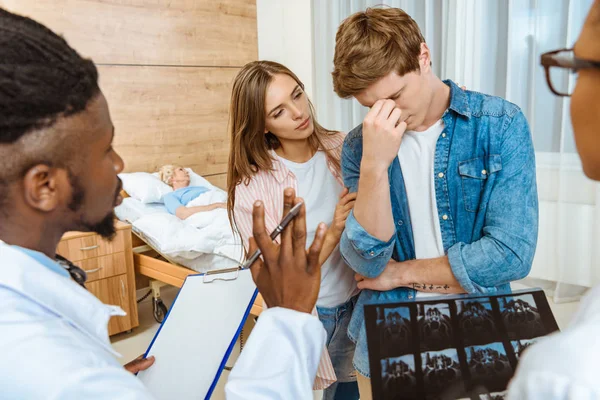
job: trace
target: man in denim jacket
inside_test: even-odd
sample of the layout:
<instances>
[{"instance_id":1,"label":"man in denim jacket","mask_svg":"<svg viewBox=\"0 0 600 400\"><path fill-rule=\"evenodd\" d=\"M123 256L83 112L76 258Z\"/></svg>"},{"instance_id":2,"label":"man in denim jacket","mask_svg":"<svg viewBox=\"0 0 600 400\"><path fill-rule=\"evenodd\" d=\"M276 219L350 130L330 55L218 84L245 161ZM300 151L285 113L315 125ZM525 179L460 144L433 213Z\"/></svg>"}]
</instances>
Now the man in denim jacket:
<instances>
[{"instance_id":1,"label":"man in denim jacket","mask_svg":"<svg viewBox=\"0 0 600 400\"><path fill-rule=\"evenodd\" d=\"M363 305L413 299L426 293L491 293L510 289L510 282L524 278L530 270L536 246L538 225L538 205L533 144L527 122L519 107L500 98L463 90L451 81L442 81L432 72L430 53L416 23L402 10L391 8L376 8L354 14L342 23L337 32L333 75L334 89L341 98L354 97L370 110L362 124L350 132L345 140L342 157L342 169L345 185L358 194L354 209L348 218L340 244L343 257L356 272L362 290L349 327L349 337L357 343L354 359L362 399L370 397L369 366Z\"/></svg>"}]
</instances>

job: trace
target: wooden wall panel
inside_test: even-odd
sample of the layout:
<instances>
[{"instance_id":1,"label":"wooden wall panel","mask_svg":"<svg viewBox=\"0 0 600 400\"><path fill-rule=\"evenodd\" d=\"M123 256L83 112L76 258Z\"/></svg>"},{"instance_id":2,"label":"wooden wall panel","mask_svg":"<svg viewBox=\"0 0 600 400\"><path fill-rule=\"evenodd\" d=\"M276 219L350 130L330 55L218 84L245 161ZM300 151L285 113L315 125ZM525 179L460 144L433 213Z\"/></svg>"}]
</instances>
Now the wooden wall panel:
<instances>
[{"instance_id":1,"label":"wooden wall panel","mask_svg":"<svg viewBox=\"0 0 600 400\"><path fill-rule=\"evenodd\" d=\"M90 57L98 64L188 65L197 66L240 66L257 58L256 0L0 0L0 5L10 11L31 17L44 24L56 32L64 35L68 42L82 54Z\"/></svg>"},{"instance_id":2,"label":"wooden wall panel","mask_svg":"<svg viewBox=\"0 0 600 400\"><path fill-rule=\"evenodd\" d=\"M221 173L223 174L211 175L205 176L206 179L214 185L224 190L227 190L227 173Z\"/></svg>"},{"instance_id":3,"label":"wooden wall panel","mask_svg":"<svg viewBox=\"0 0 600 400\"><path fill-rule=\"evenodd\" d=\"M232 81L241 66L257 57L256 0L0 0L0 6L35 19L65 37L71 46L98 64L101 88L107 98L116 132L115 147L124 159L127 172L140 171L153 172L162 164L177 163L192 168L223 189L226 185L226 171L229 148L227 130L228 110Z\"/></svg>"},{"instance_id":4,"label":"wooden wall panel","mask_svg":"<svg viewBox=\"0 0 600 400\"><path fill-rule=\"evenodd\" d=\"M107 98L115 130L115 148L126 161L126 172L143 171L152 172L164 164L176 163L193 169L199 174L214 174L226 172L229 147L227 131L229 101L232 81L238 70L230 68L198 68L99 66L101 88Z\"/></svg>"}]
</instances>

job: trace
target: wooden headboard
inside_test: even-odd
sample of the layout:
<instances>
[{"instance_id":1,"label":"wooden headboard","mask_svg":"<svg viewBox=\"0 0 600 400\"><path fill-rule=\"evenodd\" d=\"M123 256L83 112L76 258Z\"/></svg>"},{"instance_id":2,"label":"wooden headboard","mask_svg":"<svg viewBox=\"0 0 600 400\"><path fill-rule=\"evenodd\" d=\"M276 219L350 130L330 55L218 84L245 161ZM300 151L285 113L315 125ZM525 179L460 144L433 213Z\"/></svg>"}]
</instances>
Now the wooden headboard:
<instances>
[{"instance_id":1,"label":"wooden headboard","mask_svg":"<svg viewBox=\"0 0 600 400\"><path fill-rule=\"evenodd\" d=\"M219 187L225 187L229 143L227 135L228 109L232 80L242 65L257 58L256 0L90 0L84 1L62 0L47 1L31 0L1 0L2 6L10 11L31 17L64 36L69 43L83 55L91 57L98 66L101 88L107 98L116 132L115 147L125 161L127 172L138 171L153 172L163 164L179 164L193 169Z\"/></svg>"}]
</instances>

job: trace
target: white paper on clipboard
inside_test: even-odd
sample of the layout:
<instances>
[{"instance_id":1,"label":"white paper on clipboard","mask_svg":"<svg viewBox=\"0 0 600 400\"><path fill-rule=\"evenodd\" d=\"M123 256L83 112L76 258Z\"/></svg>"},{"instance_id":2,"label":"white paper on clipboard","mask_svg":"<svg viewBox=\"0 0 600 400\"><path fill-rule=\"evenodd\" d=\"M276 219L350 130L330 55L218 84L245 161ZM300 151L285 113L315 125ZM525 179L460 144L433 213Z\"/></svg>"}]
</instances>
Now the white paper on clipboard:
<instances>
[{"instance_id":1,"label":"white paper on clipboard","mask_svg":"<svg viewBox=\"0 0 600 400\"><path fill-rule=\"evenodd\" d=\"M219 377L253 304L257 291L249 270L241 270L216 276L192 275L188 276L162 325L149 347L147 356L155 356L156 360L152 367L139 373L138 377L158 400L175 399L181 400L210 398Z\"/></svg>"}]
</instances>

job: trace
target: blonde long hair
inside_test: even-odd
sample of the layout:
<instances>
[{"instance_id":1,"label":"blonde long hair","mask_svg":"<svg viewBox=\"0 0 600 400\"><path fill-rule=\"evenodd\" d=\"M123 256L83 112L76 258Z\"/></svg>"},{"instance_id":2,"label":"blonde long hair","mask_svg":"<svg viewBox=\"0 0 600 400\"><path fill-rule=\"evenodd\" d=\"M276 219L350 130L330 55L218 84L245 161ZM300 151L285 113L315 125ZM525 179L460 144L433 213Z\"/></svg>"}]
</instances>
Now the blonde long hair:
<instances>
[{"instance_id":1,"label":"blonde long hair","mask_svg":"<svg viewBox=\"0 0 600 400\"><path fill-rule=\"evenodd\" d=\"M253 175L260 171L273 170L273 159L269 151L279 147L280 143L276 136L271 133L264 134L266 125L265 106L266 90L276 74L285 74L294 79L304 91L304 85L293 72L286 67L278 63L270 61L255 61L247 64L241 69L234 81L231 98L229 122L230 144L230 150L227 179L227 190L228 194L227 207L228 216L233 229L237 231L234 214L236 186L243 182L248 184ZM332 149L324 148L322 139L326 136L336 134L337 132L325 129L315 121L315 110L309 99L310 110L314 126L314 132L308 139L309 144L313 150L321 149L325 152L335 168L340 171L340 160L332 155Z\"/></svg>"}]
</instances>

